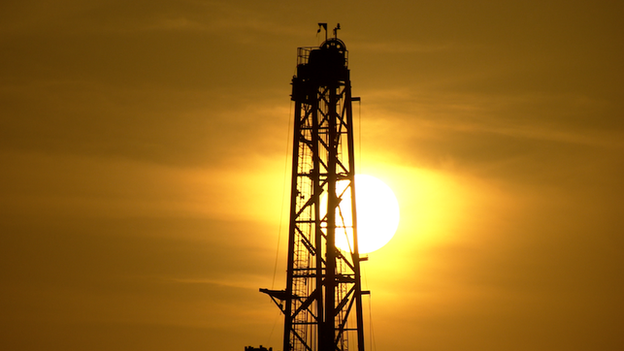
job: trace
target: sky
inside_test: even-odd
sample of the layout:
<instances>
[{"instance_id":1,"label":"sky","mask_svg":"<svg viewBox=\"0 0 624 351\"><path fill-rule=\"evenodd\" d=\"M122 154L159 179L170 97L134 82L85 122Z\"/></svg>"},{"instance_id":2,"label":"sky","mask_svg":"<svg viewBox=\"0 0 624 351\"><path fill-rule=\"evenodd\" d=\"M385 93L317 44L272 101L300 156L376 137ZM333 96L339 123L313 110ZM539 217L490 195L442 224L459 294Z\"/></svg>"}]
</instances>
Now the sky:
<instances>
[{"instance_id":1,"label":"sky","mask_svg":"<svg viewBox=\"0 0 624 351\"><path fill-rule=\"evenodd\" d=\"M318 22L342 25L338 34L348 48L353 92L362 102L355 107L357 172L379 177L394 190L400 204L401 222L393 240L363 263L363 285L373 293L364 300L367 350L591 351L624 350L624 182L624 3L617 1L349 1L104 1L23 1L0 4L0 312L0 339L8 350L235 350L262 345L281 351L282 315L260 288L284 289L285 279L289 168L293 105L289 98L298 47L319 45L325 37L316 33Z\"/></svg>"}]
</instances>

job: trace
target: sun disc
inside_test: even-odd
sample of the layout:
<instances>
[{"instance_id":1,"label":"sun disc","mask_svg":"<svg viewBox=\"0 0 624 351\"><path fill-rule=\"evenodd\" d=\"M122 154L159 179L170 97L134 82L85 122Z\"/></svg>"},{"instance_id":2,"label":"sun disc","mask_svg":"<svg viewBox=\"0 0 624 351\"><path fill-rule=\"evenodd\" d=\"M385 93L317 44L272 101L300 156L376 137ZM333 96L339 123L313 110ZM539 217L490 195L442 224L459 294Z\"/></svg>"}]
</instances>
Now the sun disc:
<instances>
[{"instance_id":1,"label":"sun disc","mask_svg":"<svg viewBox=\"0 0 624 351\"><path fill-rule=\"evenodd\" d=\"M355 183L357 218L358 248L360 253L369 253L379 249L388 243L394 235L398 227L400 214L398 202L392 190L384 183L380 180L370 175L356 175L355 179ZM337 247L345 251L352 251L353 245L352 230L348 230L341 233L336 232L336 238L335 242ZM340 205L340 209L343 214L351 214L351 198L346 193ZM338 186L337 191L342 191L346 185Z\"/></svg>"}]
</instances>

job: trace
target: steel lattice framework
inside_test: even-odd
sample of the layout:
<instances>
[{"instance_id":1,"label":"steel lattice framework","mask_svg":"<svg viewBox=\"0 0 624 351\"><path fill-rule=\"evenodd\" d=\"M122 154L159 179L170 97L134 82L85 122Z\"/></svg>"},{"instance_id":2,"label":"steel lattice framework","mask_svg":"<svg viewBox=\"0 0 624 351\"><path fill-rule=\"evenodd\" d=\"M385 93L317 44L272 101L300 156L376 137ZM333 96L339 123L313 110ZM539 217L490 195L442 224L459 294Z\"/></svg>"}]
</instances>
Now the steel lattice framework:
<instances>
[{"instance_id":1,"label":"steel lattice framework","mask_svg":"<svg viewBox=\"0 0 624 351\"><path fill-rule=\"evenodd\" d=\"M348 52L344 43L336 37L325 41L319 48L298 48L297 73L292 82L292 99L295 103L295 111L287 279L285 290L260 289L269 295L285 315L283 351L328 351L353 349L364 350L360 264L361 259L358 249L354 175L354 148L352 102L360 100L351 96L350 73L348 67ZM347 236L350 246L349 250L339 250L335 244L335 238L340 235ZM339 205L343 199L351 202L350 212L345 214Z\"/></svg>"}]
</instances>

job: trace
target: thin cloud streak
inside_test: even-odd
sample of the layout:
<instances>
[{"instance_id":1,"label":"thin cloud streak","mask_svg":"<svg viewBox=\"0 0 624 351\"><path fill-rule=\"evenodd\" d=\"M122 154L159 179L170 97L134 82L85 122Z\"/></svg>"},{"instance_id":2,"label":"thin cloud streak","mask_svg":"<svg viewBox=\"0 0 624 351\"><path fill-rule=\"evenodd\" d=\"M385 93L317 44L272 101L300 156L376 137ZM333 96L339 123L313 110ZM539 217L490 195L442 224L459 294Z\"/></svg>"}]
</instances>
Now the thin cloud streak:
<instances>
[{"instance_id":1,"label":"thin cloud streak","mask_svg":"<svg viewBox=\"0 0 624 351\"><path fill-rule=\"evenodd\" d=\"M26 350L127 350L216 349L234 351L248 345L280 346L281 318L272 301L257 291L261 287L283 288L284 280L291 131L290 82L296 71L296 47L319 45L325 33L316 34L317 22L342 23L338 35L347 44L354 95L362 98L357 110L357 171L378 177L392 187L401 203L401 221L394 239L366 262L365 290L369 288L378 349L568 350L621 349L623 273L621 229L624 225L620 195L624 192L622 61L622 4L604 0L593 3L547 2L383 2L266 2L244 1L124 2L26 1L3 4L0 13L0 41L6 54L0 57L0 103L3 107L0 132L1 260L3 339L8 348Z\"/></svg>"}]
</instances>

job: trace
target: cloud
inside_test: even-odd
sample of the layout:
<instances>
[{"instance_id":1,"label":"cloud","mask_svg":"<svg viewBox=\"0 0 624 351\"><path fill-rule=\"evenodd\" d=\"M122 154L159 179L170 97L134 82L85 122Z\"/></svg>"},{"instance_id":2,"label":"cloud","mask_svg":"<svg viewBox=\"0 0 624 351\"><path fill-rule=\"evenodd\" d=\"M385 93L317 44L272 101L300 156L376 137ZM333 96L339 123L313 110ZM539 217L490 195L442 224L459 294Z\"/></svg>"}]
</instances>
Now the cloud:
<instances>
[{"instance_id":1,"label":"cloud","mask_svg":"<svg viewBox=\"0 0 624 351\"><path fill-rule=\"evenodd\" d=\"M619 4L506 3L375 3L219 1L199 2L21 2L3 4L0 13L0 40L3 44L0 95L3 112L0 131L2 237L3 325L9 348L110 349L235 349L264 343L279 312L256 288L267 287L274 271L282 288L285 238L275 267L275 243L288 197L289 94L297 47L319 44L324 35L315 36L317 22L342 23L341 36L349 47L354 95L362 97L361 120L357 115L358 169L386 180L400 197L402 222L392 243L370 256L367 280L372 292L377 344L386 349L535 349L612 348L619 338L622 287L620 283L622 208L618 194L623 194L621 61Z\"/></svg>"}]
</instances>

